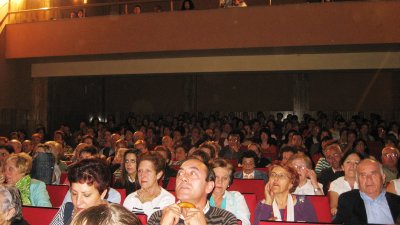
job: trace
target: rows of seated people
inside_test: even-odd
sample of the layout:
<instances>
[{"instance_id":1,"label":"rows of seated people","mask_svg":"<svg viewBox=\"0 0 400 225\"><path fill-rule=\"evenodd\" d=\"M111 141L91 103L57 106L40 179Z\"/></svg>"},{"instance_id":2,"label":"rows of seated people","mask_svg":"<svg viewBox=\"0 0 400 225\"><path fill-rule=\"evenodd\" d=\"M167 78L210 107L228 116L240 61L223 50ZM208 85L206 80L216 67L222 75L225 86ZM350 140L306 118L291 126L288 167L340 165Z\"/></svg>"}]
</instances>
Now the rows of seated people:
<instances>
[{"instance_id":1,"label":"rows of seated people","mask_svg":"<svg viewBox=\"0 0 400 225\"><path fill-rule=\"evenodd\" d=\"M145 215L150 222L157 224L159 220L151 220L152 215L159 210L172 215L177 209L176 201L188 201L203 209L225 209L243 224L258 224L264 220L322 222L333 222L349 224L379 223L392 224L396 222L399 213L398 184L398 128L396 123L392 123L389 128L376 116L370 120L363 119L360 115L347 122L338 116L332 123L322 114L316 119L306 117L306 122L299 123L296 116L289 116L283 120L282 115L266 120L263 114L259 114L257 119L250 121L226 117L222 119L215 115L201 118L185 115L156 122L145 119L140 121L131 116L123 126L117 126L111 117L106 124L93 120L91 126L82 121L79 131L71 132L68 126L63 125L54 133L52 141L44 141L47 137L42 127L26 141L23 131L12 132L9 138L0 137L0 161L2 168L1 182L18 189L24 206L60 207L51 224L69 224L76 212L107 201L121 204L132 213ZM188 162L198 161L208 165L213 175L208 181L213 184L205 187L206 205L196 205L191 192L191 181L198 178L197 170L188 172L182 167ZM50 184L69 184L57 200L49 196ZM249 203L247 193L253 193L258 204ZM207 213L203 215L208 222L216 220ZM94 174L94 170L102 166L107 169ZM190 210L182 214L191 218L192 214ZM317 200L312 195L328 196ZM248 182L238 188L237 184L243 181ZM98 166L90 169L91 162ZM259 183L249 183L256 179ZM120 193L127 194L125 198Z\"/></svg>"},{"instance_id":2,"label":"rows of seated people","mask_svg":"<svg viewBox=\"0 0 400 225\"><path fill-rule=\"evenodd\" d=\"M134 3L136 4L130 4L126 3L126 4L120 6L120 13L123 14L131 14L138 15L142 13L143 12L142 5L137 3L141 3L139 2ZM222 8L235 7L247 7L246 1L242 0L220 0L219 6ZM193 1L191 0L183 0L181 4L180 10L184 11L189 10L193 10L195 9L195 5ZM78 18L85 18L86 14L85 9L80 9L76 11L71 11L69 15L71 19ZM163 10L161 6L157 4L152 3L150 4L154 5L152 11L158 13L163 11ZM165 11L170 9L164 9Z\"/></svg>"}]
</instances>

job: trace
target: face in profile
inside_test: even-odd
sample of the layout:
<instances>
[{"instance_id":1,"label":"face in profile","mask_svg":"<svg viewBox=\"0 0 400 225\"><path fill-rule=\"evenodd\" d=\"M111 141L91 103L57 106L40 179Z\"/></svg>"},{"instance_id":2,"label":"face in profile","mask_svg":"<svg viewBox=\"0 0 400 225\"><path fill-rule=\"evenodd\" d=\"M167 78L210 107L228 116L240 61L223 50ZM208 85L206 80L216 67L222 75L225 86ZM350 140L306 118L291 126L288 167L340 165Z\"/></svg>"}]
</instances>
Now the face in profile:
<instances>
[{"instance_id":1,"label":"face in profile","mask_svg":"<svg viewBox=\"0 0 400 225\"><path fill-rule=\"evenodd\" d=\"M6 180L7 184L14 186L21 178L25 176L25 174L21 171L18 168L15 160L7 160L4 167L4 173Z\"/></svg>"}]
</instances>

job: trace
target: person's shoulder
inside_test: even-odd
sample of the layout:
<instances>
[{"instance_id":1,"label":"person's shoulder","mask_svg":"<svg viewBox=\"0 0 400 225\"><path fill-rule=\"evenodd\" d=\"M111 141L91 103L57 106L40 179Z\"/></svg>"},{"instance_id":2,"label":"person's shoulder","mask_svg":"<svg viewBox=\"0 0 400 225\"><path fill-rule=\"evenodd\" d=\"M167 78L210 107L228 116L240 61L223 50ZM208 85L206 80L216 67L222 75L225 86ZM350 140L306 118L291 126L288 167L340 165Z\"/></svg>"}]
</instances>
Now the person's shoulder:
<instances>
[{"instance_id":1,"label":"person's shoulder","mask_svg":"<svg viewBox=\"0 0 400 225\"><path fill-rule=\"evenodd\" d=\"M137 191L134 192L128 195L125 199L123 203L124 206L126 206L126 204L133 204L135 202L140 202L137 196Z\"/></svg>"},{"instance_id":2,"label":"person's shoulder","mask_svg":"<svg viewBox=\"0 0 400 225\"><path fill-rule=\"evenodd\" d=\"M226 210L220 208L214 207L210 207L210 209L208 213L206 215L207 220L208 218L208 223L206 224L215 224L214 221L219 220L226 222L228 222L223 224L230 224L229 221L237 221L236 217L230 212Z\"/></svg>"},{"instance_id":3,"label":"person's shoulder","mask_svg":"<svg viewBox=\"0 0 400 225\"><path fill-rule=\"evenodd\" d=\"M45 186L46 184L42 181L32 178L31 181L31 185L38 185Z\"/></svg>"},{"instance_id":4,"label":"person's shoulder","mask_svg":"<svg viewBox=\"0 0 400 225\"><path fill-rule=\"evenodd\" d=\"M175 199L175 196L171 193L163 188L161 188L161 195L165 197L170 197L174 199Z\"/></svg>"},{"instance_id":5,"label":"person's shoulder","mask_svg":"<svg viewBox=\"0 0 400 225\"><path fill-rule=\"evenodd\" d=\"M234 174L234 178L239 178L242 174L242 170L238 171L237 170Z\"/></svg>"},{"instance_id":6,"label":"person's shoulder","mask_svg":"<svg viewBox=\"0 0 400 225\"><path fill-rule=\"evenodd\" d=\"M255 170L255 174L260 176L264 176L263 177L268 175L263 171L259 170Z\"/></svg>"},{"instance_id":7,"label":"person's shoulder","mask_svg":"<svg viewBox=\"0 0 400 225\"><path fill-rule=\"evenodd\" d=\"M157 210L159 211L154 212L150 217L147 222L147 225L154 225L152 224L156 225L160 224L160 222L162 215L162 210Z\"/></svg>"},{"instance_id":8,"label":"person's shoulder","mask_svg":"<svg viewBox=\"0 0 400 225\"><path fill-rule=\"evenodd\" d=\"M398 200L398 201L400 205L400 196L389 192L385 192L387 193L385 194L387 198L389 198L393 199Z\"/></svg>"},{"instance_id":9,"label":"person's shoulder","mask_svg":"<svg viewBox=\"0 0 400 225\"><path fill-rule=\"evenodd\" d=\"M361 192L357 189L355 189L342 193L339 197L339 199L350 199L361 198L360 193Z\"/></svg>"}]
</instances>

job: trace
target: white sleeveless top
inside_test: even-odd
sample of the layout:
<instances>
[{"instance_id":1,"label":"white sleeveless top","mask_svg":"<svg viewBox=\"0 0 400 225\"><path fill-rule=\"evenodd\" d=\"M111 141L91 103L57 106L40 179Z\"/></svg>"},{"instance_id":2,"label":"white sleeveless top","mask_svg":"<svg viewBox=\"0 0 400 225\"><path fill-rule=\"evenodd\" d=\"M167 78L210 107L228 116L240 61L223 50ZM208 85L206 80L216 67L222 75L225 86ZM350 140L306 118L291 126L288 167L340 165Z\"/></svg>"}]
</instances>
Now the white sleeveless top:
<instances>
[{"instance_id":1,"label":"white sleeveless top","mask_svg":"<svg viewBox=\"0 0 400 225\"><path fill-rule=\"evenodd\" d=\"M397 179L390 181L393 182L395 189L397 195L400 195L400 179Z\"/></svg>"}]
</instances>

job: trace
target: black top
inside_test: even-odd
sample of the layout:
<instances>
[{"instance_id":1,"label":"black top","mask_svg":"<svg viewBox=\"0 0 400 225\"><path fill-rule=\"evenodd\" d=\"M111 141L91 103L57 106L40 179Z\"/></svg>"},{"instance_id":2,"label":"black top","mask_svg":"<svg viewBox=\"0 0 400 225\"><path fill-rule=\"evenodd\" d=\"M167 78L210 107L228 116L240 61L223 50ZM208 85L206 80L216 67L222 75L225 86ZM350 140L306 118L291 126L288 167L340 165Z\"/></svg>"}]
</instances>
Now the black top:
<instances>
[{"instance_id":1,"label":"black top","mask_svg":"<svg viewBox=\"0 0 400 225\"><path fill-rule=\"evenodd\" d=\"M134 182L133 182L128 181L124 186L120 180L118 180L114 183L113 188L121 189L125 189L126 191L126 195L128 195L134 192L140 188L138 183Z\"/></svg>"}]
</instances>

